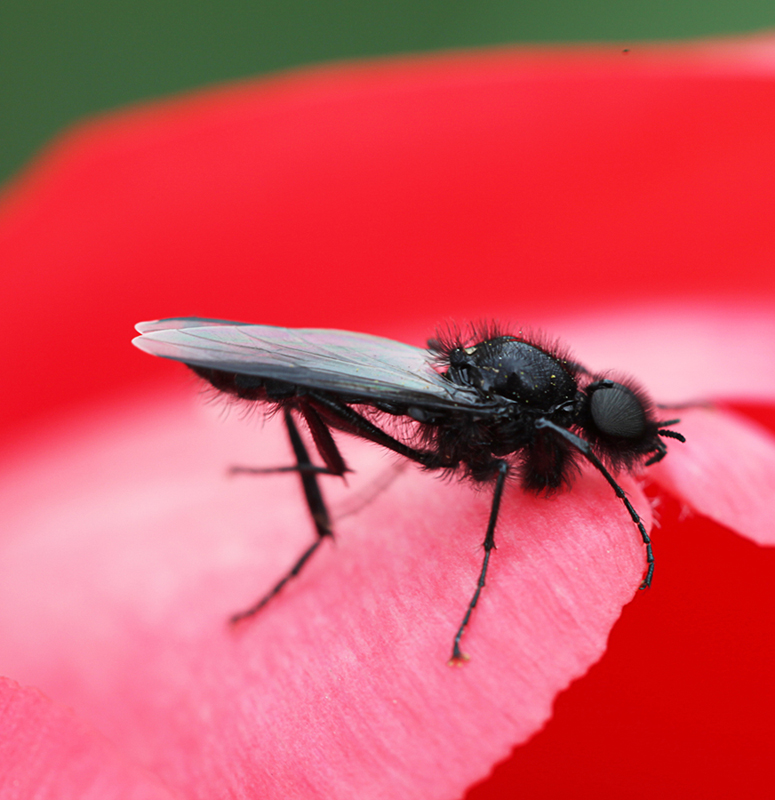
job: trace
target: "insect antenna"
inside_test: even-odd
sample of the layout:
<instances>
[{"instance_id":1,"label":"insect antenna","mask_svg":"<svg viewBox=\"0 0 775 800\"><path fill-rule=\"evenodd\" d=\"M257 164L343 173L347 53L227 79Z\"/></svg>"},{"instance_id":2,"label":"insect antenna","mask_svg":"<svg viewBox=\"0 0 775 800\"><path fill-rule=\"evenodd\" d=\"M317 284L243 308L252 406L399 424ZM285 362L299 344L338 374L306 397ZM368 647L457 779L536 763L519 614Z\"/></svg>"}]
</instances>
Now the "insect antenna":
<instances>
[{"instance_id":1,"label":"insect antenna","mask_svg":"<svg viewBox=\"0 0 775 800\"><path fill-rule=\"evenodd\" d=\"M683 435L675 431L660 428L657 432L660 436L677 440L685 443L686 439ZM662 423L665 424L676 424L673 422L669 423ZM679 420L674 421L678 422Z\"/></svg>"}]
</instances>

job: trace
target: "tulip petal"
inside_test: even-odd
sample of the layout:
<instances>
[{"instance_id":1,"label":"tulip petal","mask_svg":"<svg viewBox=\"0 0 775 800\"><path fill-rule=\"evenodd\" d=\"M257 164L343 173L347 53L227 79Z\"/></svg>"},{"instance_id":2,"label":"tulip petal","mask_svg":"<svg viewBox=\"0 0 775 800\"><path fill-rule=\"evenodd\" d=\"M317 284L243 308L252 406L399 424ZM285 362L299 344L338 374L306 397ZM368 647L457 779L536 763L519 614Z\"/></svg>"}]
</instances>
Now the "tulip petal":
<instances>
[{"instance_id":1,"label":"tulip petal","mask_svg":"<svg viewBox=\"0 0 775 800\"><path fill-rule=\"evenodd\" d=\"M132 323L155 315L197 313L280 324L326 326L391 334L399 319L491 316L502 301L520 324L571 311L600 314L594 348L557 326L585 365L633 373L660 401L772 397L771 326L714 311L706 346L694 347L692 323L670 330L669 319L636 330L636 305L658 318L672 297L678 322L696 293L735 299L772 297L773 91L771 41L755 46L590 51L474 54L325 69L219 90L114 116L76 131L3 197L0 254L6 272L4 434L68 404L92 402L170 365L151 365L126 345ZM3 521L0 590L0 667L67 704L183 796L452 796L541 724L556 693L602 651L609 626L642 574L642 549L625 514L595 474L584 474L571 492L540 503L507 491L489 582L464 644L474 659L460 671L441 668L479 567L489 494L407 470L381 493L372 491L392 469L371 447L348 447L351 489L373 499L337 523L338 538L275 603L235 637L224 631L226 616L250 603L285 570L313 534L292 477L225 481L224 465L287 459L286 445L267 430L249 434L149 408L142 423L132 414L47 435L37 451L10 461L2 482ZM767 671L767 623L764 593L743 592L710 615L716 651L701 648L702 623L684 626L671 639L643 634L617 665L638 663L630 678L663 724L633 740L645 783L685 793L765 776L769 697ZM586 781L569 765L593 726L617 737L594 701L550 764L587 786L623 785L585 760ZM689 681L708 717L699 716L653 677L655 656ZM634 607L654 626L673 630L676 607L654 614L658 588ZM658 541L658 587L670 583L669 536ZM325 481L335 512L347 511L345 486ZM737 635L742 618L756 629L743 660ZM693 450L671 443L665 468ZM607 672L598 698L604 706L617 676ZM727 665L724 680L702 684L718 665ZM716 551L710 547L699 584L704 587ZM638 509L645 504L635 484L625 483ZM698 736L698 718L722 734ZM642 743L660 741L661 763ZM623 336L629 318L638 348ZM751 580L766 586L766 566ZM703 597L690 613L708 613Z\"/></svg>"},{"instance_id":2,"label":"tulip petal","mask_svg":"<svg viewBox=\"0 0 775 800\"><path fill-rule=\"evenodd\" d=\"M602 309L592 313L547 323L546 330L563 336L581 362L591 369L621 372L634 376L659 403L703 402L724 399L773 401L775 392L775 304L764 300L665 300L655 304L636 304L626 308Z\"/></svg>"},{"instance_id":3,"label":"tulip petal","mask_svg":"<svg viewBox=\"0 0 775 800\"><path fill-rule=\"evenodd\" d=\"M73 712L55 704L35 689L20 686L12 680L0 678L0 795L6 800L23 800L33 797L38 800L172 800L173 796L145 771L128 763L107 740L78 719Z\"/></svg>"},{"instance_id":4,"label":"tulip petal","mask_svg":"<svg viewBox=\"0 0 775 800\"><path fill-rule=\"evenodd\" d=\"M251 432L251 422L234 414L224 422L213 409L188 414L184 401L46 436L41 449L7 468L3 503L9 531L0 560L0 666L73 706L173 789L187 797L246 796L277 797L456 797L547 721L555 695L602 656L611 627L635 592L645 566L642 542L625 510L600 475L585 469L571 490L547 499L527 495L514 483L505 493L489 580L463 643L472 660L457 670L447 666L453 636L475 587L491 494L456 481L441 481L412 467L401 471L376 448L342 438L348 462L357 470L346 488L339 479L326 482L339 536L263 613L234 631L225 624L229 614L251 603L285 571L313 534L292 475L226 479L225 467L236 462L288 463L288 448L276 423ZM367 492L387 473L393 481L355 513L342 517L349 495ZM622 482L649 524L649 505L633 480Z\"/></svg>"},{"instance_id":5,"label":"tulip petal","mask_svg":"<svg viewBox=\"0 0 775 800\"><path fill-rule=\"evenodd\" d=\"M671 446L670 455L652 471L655 481L681 499L694 510L701 513L762 545L775 545L775 528L772 522L775 515L775 437L757 424L724 410L699 408L680 411L681 421L677 427L687 438L686 446Z\"/></svg>"}]
</instances>

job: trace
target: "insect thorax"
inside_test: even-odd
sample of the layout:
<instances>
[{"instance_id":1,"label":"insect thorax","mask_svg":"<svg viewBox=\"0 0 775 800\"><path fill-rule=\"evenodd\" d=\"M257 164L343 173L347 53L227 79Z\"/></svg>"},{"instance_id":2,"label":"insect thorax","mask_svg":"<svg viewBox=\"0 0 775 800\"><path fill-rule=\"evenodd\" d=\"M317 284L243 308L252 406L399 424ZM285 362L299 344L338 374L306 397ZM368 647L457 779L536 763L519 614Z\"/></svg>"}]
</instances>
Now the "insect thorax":
<instances>
[{"instance_id":1,"label":"insect thorax","mask_svg":"<svg viewBox=\"0 0 775 800\"><path fill-rule=\"evenodd\" d=\"M456 348L449 353L449 369L447 375L451 381L476 388L488 399L501 397L518 403L524 407L545 412L575 399L578 389L574 374L568 363L535 345L510 336L502 336L467 347Z\"/></svg>"},{"instance_id":2,"label":"insect thorax","mask_svg":"<svg viewBox=\"0 0 775 800\"><path fill-rule=\"evenodd\" d=\"M468 475L475 480L488 480L496 473L499 459L515 454L525 487L536 490L557 488L565 479L573 457L565 443L536 429L535 420L545 416L564 428L573 425L579 402L579 390L573 366L564 360L531 343L509 336L500 336L465 347L452 348L448 352L448 380L478 389L484 401L502 403L499 412L488 416L472 414L452 416L433 427L433 445L449 462L463 464Z\"/></svg>"}]
</instances>

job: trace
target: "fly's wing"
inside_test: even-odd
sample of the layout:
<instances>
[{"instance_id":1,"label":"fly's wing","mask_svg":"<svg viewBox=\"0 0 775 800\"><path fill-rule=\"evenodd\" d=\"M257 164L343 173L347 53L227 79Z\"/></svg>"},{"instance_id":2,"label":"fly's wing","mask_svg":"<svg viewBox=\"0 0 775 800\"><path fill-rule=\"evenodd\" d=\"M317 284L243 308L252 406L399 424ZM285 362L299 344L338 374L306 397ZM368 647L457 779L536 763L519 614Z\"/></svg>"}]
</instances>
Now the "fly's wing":
<instances>
[{"instance_id":1,"label":"fly's wing","mask_svg":"<svg viewBox=\"0 0 775 800\"><path fill-rule=\"evenodd\" d=\"M486 414L490 405L473 390L450 383L434 370L432 356L427 350L372 335L325 329L293 329L196 318L179 318L140 323L136 327L141 334L132 343L145 352L195 366L283 381L296 385L333 392L372 403L380 401L443 409L468 408Z\"/></svg>"},{"instance_id":2,"label":"fly's wing","mask_svg":"<svg viewBox=\"0 0 775 800\"><path fill-rule=\"evenodd\" d=\"M156 331L175 330L197 327L234 326L249 326L249 324L231 321L196 317L187 317L185 318L173 318L141 322L136 324L135 328L139 333L144 334Z\"/></svg>"}]
</instances>

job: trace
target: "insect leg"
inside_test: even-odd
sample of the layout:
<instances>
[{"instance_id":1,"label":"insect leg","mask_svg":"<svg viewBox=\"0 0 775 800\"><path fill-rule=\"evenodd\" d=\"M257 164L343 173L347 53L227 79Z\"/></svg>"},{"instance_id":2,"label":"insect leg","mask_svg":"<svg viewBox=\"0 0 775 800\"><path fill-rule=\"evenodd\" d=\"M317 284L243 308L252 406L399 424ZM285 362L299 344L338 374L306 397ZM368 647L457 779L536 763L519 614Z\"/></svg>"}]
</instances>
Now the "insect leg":
<instances>
[{"instance_id":1,"label":"insect leg","mask_svg":"<svg viewBox=\"0 0 775 800\"><path fill-rule=\"evenodd\" d=\"M468 606L461 624L454 638L452 656L448 664L457 665L464 661L468 660L468 656L462 653L460 646L460 642L474 609L478 602L481 592L485 585L485 580L491 552L495 545L494 535L504 486L509 468L507 462L498 460L498 473L494 491L489 520L485 538L483 543L484 553L483 563L475 592Z\"/></svg>"},{"instance_id":2,"label":"insect leg","mask_svg":"<svg viewBox=\"0 0 775 800\"><path fill-rule=\"evenodd\" d=\"M641 584L640 589L646 589L651 585L654 569L654 560L650 538L640 517L624 491L595 454L588 442L570 431L557 425L548 419L540 418L535 422L536 428L547 428L559 435L580 451L595 468L600 472L622 501L639 531L646 549L647 567L647 573Z\"/></svg>"},{"instance_id":3,"label":"insect leg","mask_svg":"<svg viewBox=\"0 0 775 800\"><path fill-rule=\"evenodd\" d=\"M317 436L313 432L313 436L323 459L328 463L326 468L313 468L309 454L289 409L284 407L283 413L291 444L297 463L295 467L281 468L275 471L298 471L301 480L306 502L316 528L317 538L301 555L287 574L265 595L251 607L232 616L229 621L234 624L255 614L277 595L289 580L297 576L324 539L333 535L330 517L317 480L317 474L342 474L347 468L329 432L320 418L311 410L311 415L316 419L316 423L325 428L329 442L324 443L334 449L323 452ZM299 409L309 423L309 417L306 409ZM334 471L337 467L332 465L341 465L341 471Z\"/></svg>"},{"instance_id":4,"label":"insect leg","mask_svg":"<svg viewBox=\"0 0 775 800\"><path fill-rule=\"evenodd\" d=\"M288 472L342 476L349 471L326 424L312 407L305 403L299 402L292 407L303 415L312 435L317 450L325 463L323 467L312 464L294 421L289 412L289 406L285 406L283 410L286 425L297 462L293 466L260 468L237 466L230 468L231 474L268 474Z\"/></svg>"},{"instance_id":5,"label":"insect leg","mask_svg":"<svg viewBox=\"0 0 775 800\"><path fill-rule=\"evenodd\" d=\"M436 453L417 449L407 445L394 438L347 405L327 396L309 392L307 396L310 402L314 404L314 409L321 414L323 418L321 422L358 437L375 443L409 459L430 468L440 468L455 465L439 463Z\"/></svg>"}]
</instances>

